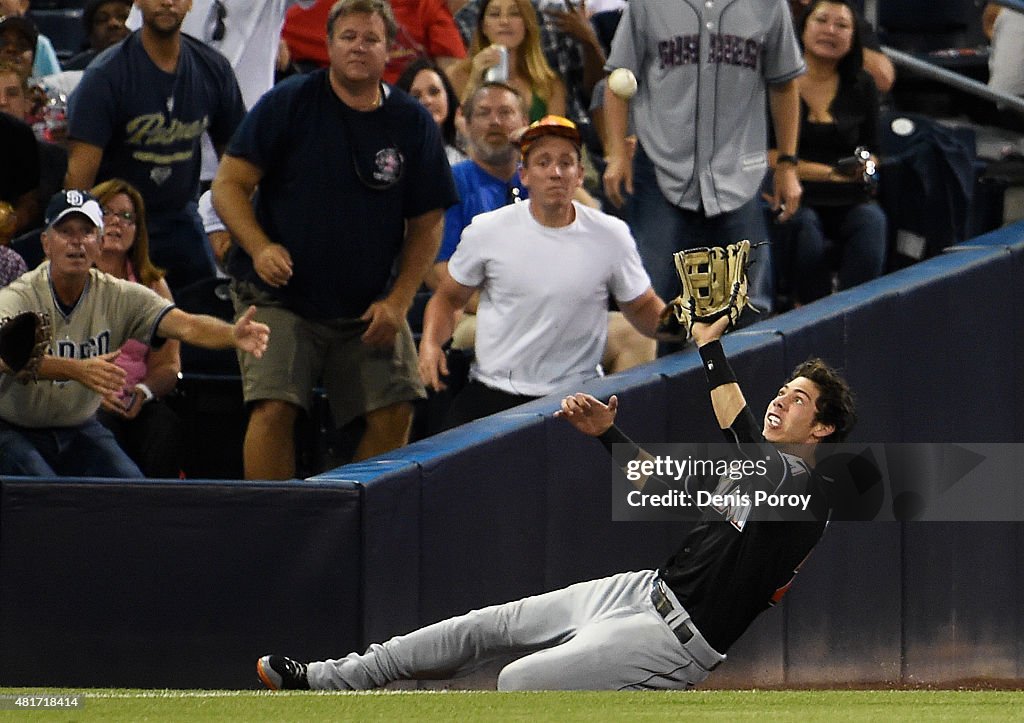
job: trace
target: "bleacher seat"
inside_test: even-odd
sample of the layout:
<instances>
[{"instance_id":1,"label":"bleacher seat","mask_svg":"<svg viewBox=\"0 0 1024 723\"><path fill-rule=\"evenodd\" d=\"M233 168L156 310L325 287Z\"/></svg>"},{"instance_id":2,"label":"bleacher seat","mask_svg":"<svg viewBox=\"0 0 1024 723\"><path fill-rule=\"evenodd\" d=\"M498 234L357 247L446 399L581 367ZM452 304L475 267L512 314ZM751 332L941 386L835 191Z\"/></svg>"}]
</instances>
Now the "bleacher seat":
<instances>
[{"instance_id":1,"label":"bleacher seat","mask_svg":"<svg viewBox=\"0 0 1024 723\"><path fill-rule=\"evenodd\" d=\"M48 37L53 45L59 59L62 63L83 49L88 44L82 18L84 0L33 0L28 15L36 25L40 33Z\"/></svg>"}]
</instances>

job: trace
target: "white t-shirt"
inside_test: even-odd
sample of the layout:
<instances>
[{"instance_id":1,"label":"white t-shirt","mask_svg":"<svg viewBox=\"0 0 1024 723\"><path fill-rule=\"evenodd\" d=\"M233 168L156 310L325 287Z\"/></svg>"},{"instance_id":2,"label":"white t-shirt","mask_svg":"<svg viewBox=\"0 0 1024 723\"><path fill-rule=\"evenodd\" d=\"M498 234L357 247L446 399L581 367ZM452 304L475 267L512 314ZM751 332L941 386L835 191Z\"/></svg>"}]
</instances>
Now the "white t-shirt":
<instances>
[{"instance_id":1,"label":"white t-shirt","mask_svg":"<svg viewBox=\"0 0 1024 723\"><path fill-rule=\"evenodd\" d=\"M651 286L626 223L598 211L575 203L576 220L568 226L554 229L540 225L530 214L528 201L476 216L464 232L447 269L454 280L465 286L480 288L474 363L469 377L493 388L518 395L543 396L568 383L596 376L606 340L609 294L622 304L636 299Z\"/></svg>"}]
</instances>

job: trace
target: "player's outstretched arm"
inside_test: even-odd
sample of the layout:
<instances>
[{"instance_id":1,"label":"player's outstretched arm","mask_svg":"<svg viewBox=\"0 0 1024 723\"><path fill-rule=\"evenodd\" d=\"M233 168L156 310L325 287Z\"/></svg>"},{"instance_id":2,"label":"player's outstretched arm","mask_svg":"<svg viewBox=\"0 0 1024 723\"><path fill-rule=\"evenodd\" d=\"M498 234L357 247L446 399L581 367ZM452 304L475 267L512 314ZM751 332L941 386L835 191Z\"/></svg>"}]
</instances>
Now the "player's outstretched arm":
<instances>
[{"instance_id":1,"label":"player's outstretched arm","mask_svg":"<svg viewBox=\"0 0 1024 723\"><path fill-rule=\"evenodd\" d=\"M724 430L732 427L737 418L746 407L746 401L725 356L720 340L730 324L729 316L724 316L710 324L694 322L691 332L701 357L711 390L711 402L720 428Z\"/></svg>"},{"instance_id":2,"label":"player's outstretched arm","mask_svg":"<svg viewBox=\"0 0 1024 723\"><path fill-rule=\"evenodd\" d=\"M580 432L589 436L598 437L609 431L613 427L618 405L618 397L613 395L606 405L591 395L580 392L564 398L554 416L564 419Z\"/></svg>"},{"instance_id":3,"label":"player's outstretched arm","mask_svg":"<svg viewBox=\"0 0 1024 723\"><path fill-rule=\"evenodd\" d=\"M631 462L653 459L653 457L635 443L614 424L618 406L618 399L616 395L610 396L607 405L591 395L580 392L563 398L559 410L555 412L555 416L566 420L581 433L597 438L611 454L616 465L624 471ZM632 483L637 489L643 491L651 478L645 476L639 477L632 475ZM662 480L655 480L661 488L668 489Z\"/></svg>"}]
</instances>

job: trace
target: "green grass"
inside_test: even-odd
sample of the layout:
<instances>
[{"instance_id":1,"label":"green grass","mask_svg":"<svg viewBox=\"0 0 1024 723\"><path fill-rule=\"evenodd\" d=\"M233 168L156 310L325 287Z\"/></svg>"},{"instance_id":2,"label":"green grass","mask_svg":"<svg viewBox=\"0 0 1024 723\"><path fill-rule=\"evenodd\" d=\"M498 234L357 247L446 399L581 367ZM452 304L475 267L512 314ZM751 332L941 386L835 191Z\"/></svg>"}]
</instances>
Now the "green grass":
<instances>
[{"instance_id":1,"label":"green grass","mask_svg":"<svg viewBox=\"0 0 1024 723\"><path fill-rule=\"evenodd\" d=\"M113 721L351 721L389 720L488 721L653 721L675 719L690 721L782 720L793 721L999 721L1024 719L1024 692L990 691L705 691L661 693L561 692L525 693L467 692L278 693L243 691L84 690L86 698L84 708L70 710L0 711L0 720ZM27 692L23 689L0 689L1 694Z\"/></svg>"}]
</instances>

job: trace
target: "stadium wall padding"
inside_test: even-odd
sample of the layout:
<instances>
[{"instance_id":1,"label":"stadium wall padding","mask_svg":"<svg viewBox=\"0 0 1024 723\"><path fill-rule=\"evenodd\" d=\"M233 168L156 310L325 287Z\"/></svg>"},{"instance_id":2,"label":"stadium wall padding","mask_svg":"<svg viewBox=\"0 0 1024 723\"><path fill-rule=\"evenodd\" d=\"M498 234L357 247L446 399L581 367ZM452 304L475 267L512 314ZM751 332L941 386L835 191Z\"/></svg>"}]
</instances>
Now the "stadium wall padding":
<instances>
[{"instance_id":1,"label":"stadium wall padding","mask_svg":"<svg viewBox=\"0 0 1024 723\"><path fill-rule=\"evenodd\" d=\"M255 687L255 657L273 651L303 659L333 658L450 615L627 569L657 567L687 530L684 522L611 521L611 463L601 446L552 416L561 395L553 395L359 464L347 465L306 481L278 483L3 479L0 502L0 686ZM782 605L766 612L729 652L729 661L708 680L707 686L921 684L976 678L1024 680L1024 523L889 523L833 522ZM860 423L850 441L1021 442L1024 435L1024 223L961 244L948 253L726 336L724 343L752 409L761 410L793 366L814 354L845 370L857 394ZM692 349L581 387L600 398L619 395L619 425L639 442L719 441L698 355Z\"/></svg>"}]
</instances>

